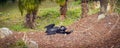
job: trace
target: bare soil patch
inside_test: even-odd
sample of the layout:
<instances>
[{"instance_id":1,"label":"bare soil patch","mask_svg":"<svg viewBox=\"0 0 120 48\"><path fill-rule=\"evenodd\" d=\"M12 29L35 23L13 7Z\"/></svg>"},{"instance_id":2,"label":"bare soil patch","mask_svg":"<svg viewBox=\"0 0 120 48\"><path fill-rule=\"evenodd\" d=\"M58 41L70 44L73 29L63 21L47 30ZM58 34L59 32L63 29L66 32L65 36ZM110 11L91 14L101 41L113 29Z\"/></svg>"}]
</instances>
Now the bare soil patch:
<instances>
[{"instance_id":1,"label":"bare soil patch","mask_svg":"<svg viewBox=\"0 0 120 48\"><path fill-rule=\"evenodd\" d=\"M119 15L115 13L107 15L104 19L103 19L99 21L97 21L98 14L91 15L85 18L79 20L75 22L69 26L66 27L70 30L74 30L74 32L68 35L60 34L51 35L47 35L43 32L28 32L27 35L28 38L35 41L39 44L39 48L120 48L120 15ZM5 44L8 43L10 42L11 44L18 40L19 39L21 39L24 35L24 33L18 32L19 33L15 32L14 35L10 36L12 37L7 37L4 39L0 39L0 46L5 48L8 48L8 46L6 47L3 46L7 45Z\"/></svg>"}]
</instances>

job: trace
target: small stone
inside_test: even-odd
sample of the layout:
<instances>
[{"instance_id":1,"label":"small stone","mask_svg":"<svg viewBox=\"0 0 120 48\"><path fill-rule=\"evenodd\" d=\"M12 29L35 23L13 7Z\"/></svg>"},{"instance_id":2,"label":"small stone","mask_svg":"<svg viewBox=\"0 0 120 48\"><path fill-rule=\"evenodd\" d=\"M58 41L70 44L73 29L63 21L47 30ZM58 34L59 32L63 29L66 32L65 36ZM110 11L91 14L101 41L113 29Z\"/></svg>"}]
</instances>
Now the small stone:
<instances>
[{"instance_id":1,"label":"small stone","mask_svg":"<svg viewBox=\"0 0 120 48\"><path fill-rule=\"evenodd\" d=\"M108 24L112 24L110 21Z\"/></svg>"},{"instance_id":2,"label":"small stone","mask_svg":"<svg viewBox=\"0 0 120 48\"><path fill-rule=\"evenodd\" d=\"M13 34L12 31L7 28L3 27L5 28L0 28L0 38L3 38Z\"/></svg>"},{"instance_id":3,"label":"small stone","mask_svg":"<svg viewBox=\"0 0 120 48\"><path fill-rule=\"evenodd\" d=\"M98 21L105 18L105 14L100 14L98 17Z\"/></svg>"}]
</instances>

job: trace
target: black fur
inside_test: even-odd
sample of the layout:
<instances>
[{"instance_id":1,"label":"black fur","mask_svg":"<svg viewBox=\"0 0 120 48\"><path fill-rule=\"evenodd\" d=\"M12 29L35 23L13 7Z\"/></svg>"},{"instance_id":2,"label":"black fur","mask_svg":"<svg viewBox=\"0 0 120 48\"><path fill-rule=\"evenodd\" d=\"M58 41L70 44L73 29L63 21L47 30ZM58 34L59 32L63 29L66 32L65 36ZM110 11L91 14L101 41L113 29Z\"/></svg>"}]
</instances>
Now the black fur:
<instances>
[{"instance_id":1,"label":"black fur","mask_svg":"<svg viewBox=\"0 0 120 48\"><path fill-rule=\"evenodd\" d=\"M66 32L67 28L64 26L56 27L55 24L51 24L45 27L46 29L47 36L48 35L52 35L57 33L60 34L69 34L73 31Z\"/></svg>"}]
</instances>

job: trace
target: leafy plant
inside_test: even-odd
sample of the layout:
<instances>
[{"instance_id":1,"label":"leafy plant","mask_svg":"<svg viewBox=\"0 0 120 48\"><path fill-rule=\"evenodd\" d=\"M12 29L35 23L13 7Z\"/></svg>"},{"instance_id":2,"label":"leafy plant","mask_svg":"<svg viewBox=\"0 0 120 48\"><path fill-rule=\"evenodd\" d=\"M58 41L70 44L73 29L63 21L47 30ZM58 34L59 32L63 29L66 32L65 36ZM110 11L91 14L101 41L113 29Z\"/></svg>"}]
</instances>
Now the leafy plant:
<instances>
[{"instance_id":1,"label":"leafy plant","mask_svg":"<svg viewBox=\"0 0 120 48\"><path fill-rule=\"evenodd\" d=\"M37 9L39 5L41 2L41 0L19 0L18 7L19 5L19 9L22 15L24 11L31 12L32 12L36 9Z\"/></svg>"},{"instance_id":2,"label":"leafy plant","mask_svg":"<svg viewBox=\"0 0 120 48\"><path fill-rule=\"evenodd\" d=\"M12 44L10 48L28 48L25 44L25 42L21 39L17 41L16 42L13 46Z\"/></svg>"},{"instance_id":3,"label":"leafy plant","mask_svg":"<svg viewBox=\"0 0 120 48\"><path fill-rule=\"evenodd\" d=\"M26 25L24 26L32 29L35 28L35 21L38 9L39 5L40 4L42 0L19 0L18 4L19 8L20 11L23 16L24 11L28 12L26 14L26 21L24 25Z\"/></svg>"},{"instance_id":4,"label":"leafy plant","mask_svg":"<svg viewBox=\"0 0 120 48\"><path fill-rule=\"evenodd\" d=\"M56 0L56 4L57 3L62 6L64 6L66 1L64 0Z\"/></svg>"}]
</instances>

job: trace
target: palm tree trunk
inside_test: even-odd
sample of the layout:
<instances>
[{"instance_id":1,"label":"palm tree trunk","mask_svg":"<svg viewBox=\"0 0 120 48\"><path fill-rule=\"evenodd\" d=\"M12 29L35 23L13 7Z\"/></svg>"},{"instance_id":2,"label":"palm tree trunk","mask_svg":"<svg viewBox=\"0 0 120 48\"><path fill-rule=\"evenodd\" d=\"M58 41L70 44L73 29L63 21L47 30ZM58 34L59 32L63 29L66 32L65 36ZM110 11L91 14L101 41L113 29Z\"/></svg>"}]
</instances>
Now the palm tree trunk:
<instances>
[{"instance_id":1,"label":"palm tree trunk","mask_svg":"<svg viewBox=\"0 0 120 48\"><path fill-rule=\"evenodd\" d=\"M37 10L34 10L32 14L33 14L33 22L35 22L35 20L37 17Z\"/></svg>"},{"instance_id":2,"label":"palm tree trunk","mask_svg":"<svg viewBox=\"0 0 120 48\"><path fill-rule=\"evenodd\" d=\"M29 28L30 28L30 15L32 14L28 13L27 12L26 17L25 26Z\"/></svg>"},{"instance_id":3,"label":"palm tree trunk","mask_svg":"<svg viewBox=\"0 0 120 48\"><path fill-rule=\"evenodd\" d=\"M88 0L82 0L82 5L81 3L82 11L82 18L89 16L88 15L89 8L88 7Z\"/></svg>"},{"instance_id":4,"label":"palm tree trunk","mask_svg":"<svg viewBox=\"0 0 120 48\"><path fill-rule=\"evenodd\" d=\"M104 14L103 13L105 14L107 12L108 0L100 0L100 14Z\"/></svg>"},{"instance_id":5,"label":"palm tree trunk","mask_svg":"<svg viewBox=\"0 0 120 48\"><path fill-rule=\"evenodd\" d=\"M35 27L35 22L37 11L36 10L31 13L27 13L26 15L26 19L25 26L29 28L34 29Z\"/></svg>"},{"instance_id":6,"label":"palm tree trunk","mask_svg":"<svg viewBox=\"0 0 120 48\"><path fill-rule=\"evenodd\" d=\"M67 6L67 0L66 0L65 5L61 6L60 4L60 19L63 20L66 18Z\"/></svg>"}]
</instances>

